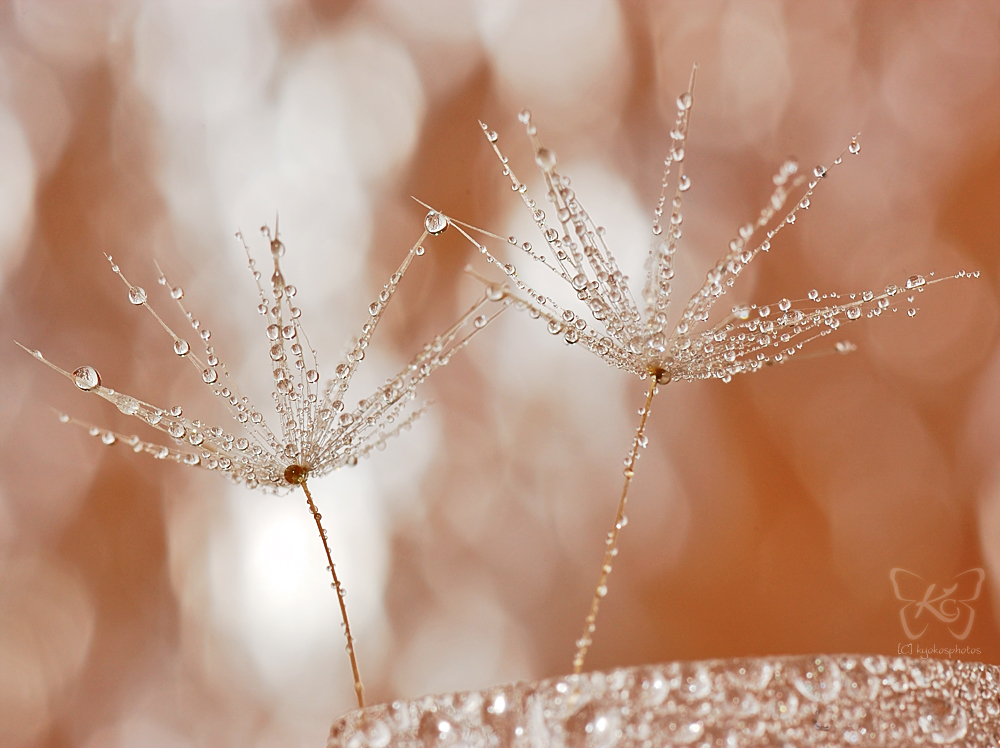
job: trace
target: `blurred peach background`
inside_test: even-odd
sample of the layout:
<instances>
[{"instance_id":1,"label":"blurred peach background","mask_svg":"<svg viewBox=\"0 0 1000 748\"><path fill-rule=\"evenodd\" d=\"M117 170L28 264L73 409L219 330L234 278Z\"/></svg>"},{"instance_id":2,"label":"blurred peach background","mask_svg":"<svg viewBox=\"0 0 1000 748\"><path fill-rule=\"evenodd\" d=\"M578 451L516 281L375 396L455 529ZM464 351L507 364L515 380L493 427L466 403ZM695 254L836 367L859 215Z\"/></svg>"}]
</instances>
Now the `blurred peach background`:
<instances>
[{"instance_id":1,"label":"blurred peach background","mask_svg":"<svg viewBox=\"0 0 1000 748\"><path fill-rule=\"evenodd\" d=\"M822 184L810 207L722 305L882 287L917 273L981 269L981 279L939 285L919 297L917 316L892 315L842 328L857 353L799 361L724 383L672 384L656 399L617 563L587 667L754 654L859 651L893 654L906 642L888 572L900 566L940 585L974 566L988 573L969 638L959 643L935 620L918 646L971 646L986 663L1000 660L1000 277L1000 2L714 2L305 0L6 0L0 3L0 378L0 746L320 746L333 718L354 705L350 674L320 545L301 496L269 497L230 485L222 476L153 460L59 423L49 406L128 434L140 426L18 351L15 338L69 369L91 363L110 387L220 423L226 416L150 317L129 304L101 253L110 253L167 317L180 323L156 277L157 259L213 334L219 353L263 407L271 377L250 277L233 231L243 228L259 258L267 249L255 230L280 211L289 280L299 287L304 323L329 372L367 316L366 307L420 232L423 212L410 195L499 233L541 242L487 147L476 119L495 127L515 169L543 201L517 111L526 106L638 288L675 100L696 61L700 67L685 168L692 178L675 289L681 302L768 195L772 171L790 154L807 166L832 160L859 130L862 150ZM567 673L598 569L644 384L553 338L528 315L510 312L428 383L433 410L384 452L314 485L346 587L370 702ZM364 396L481 292L461 268L480 261L453 230L428 243L385 318L351 391Z\"/></svg>"}]
</instances>

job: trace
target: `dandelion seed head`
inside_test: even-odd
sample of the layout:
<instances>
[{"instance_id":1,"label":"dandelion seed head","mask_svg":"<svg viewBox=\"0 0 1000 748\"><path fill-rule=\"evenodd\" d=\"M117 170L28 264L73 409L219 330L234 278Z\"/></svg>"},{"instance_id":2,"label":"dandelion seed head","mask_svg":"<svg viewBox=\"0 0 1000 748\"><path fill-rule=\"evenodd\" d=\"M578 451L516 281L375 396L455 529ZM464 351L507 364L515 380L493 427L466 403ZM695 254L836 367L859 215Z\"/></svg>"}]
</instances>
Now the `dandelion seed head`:
<instances>
[{"instance_id":1,"label":"dandelion seed head","mask_svg":"<svg viewBox=\"0 0 1000 748\"><path fill-rule=\"evenodd\" d=\"M138 419L171 438L172 446L157 444L85 424L90 433L108 445L120 442L154 457L220 472L249 487L281 492L338 469L354 465L407 427L422 414L425 406L411 407L417 386L448 360L510 303L504 291L488 288L480 299L446 331L433 339L402 369L350 409L345 404L347 390L375 330L400 281L429 235L442 233L450 224L442 214L431 210L425 220L425 230L370 307L370 317L331 380L322 382L318 355L310 343L295 302L298 290L287 281L280 262L287 252L277 227L262 226L261 233L268 244L272 269L266 286L241 232L237 234L258 292L258 310L264 318L272 385L271 398L277 424L273 426L263 414L267 410L249 401L216 351L210 330L188 308L183 296L161 270L158 282L196 333L204 351L196 353L152 307L144 289L131 283L110 255L107 261L126 287L129 303L146 309L171 339L172 352L190 362L236 423L232 430L185 416L183 407L162 408L104 386L97 368L86 364L69 373L50 362L39 352L24 349L73 381L80 390L93 393L115 405L120 412Z\"/></svg>"},{"instance_id":2,"label":"dandelion seed head","mask_svg":"<svg viewBox=\"0 0 1000 748\"><path fill-rule=\"evenodd\" d=\"M687 302L672 327L667 319L673 289L674 259L683 235L683 196L692 186L684 170L685 149L694 102L694 73L687 91L676 98L676 115L652 228L641 306L634 298L627 275L610 248L604 229L587 211L569 178L557 170L555 156L542 144L529 111L521 114L552 207L549 215L539 209L500 151L496 134L484 126L489 144L503 164L503 170L546 241L547 252L532 251L527 241L520 244L523 253L571 286L577 299L586 306L596 325L586 323L561 303L522 280L513 264L486 256L512 279L526 309L546 322L547 330L570 344L585 347L614 367L663 383L714 378L727 382L734 376L797 357L807 344L836 332L843 323L877 317L893 306L900 287L892 283L880 293L870 288L847 298L811 290L804 299L780 299L775 315L771 305L738 305L720 320L715 306L759 254L770 250L775 236L811 207L814 190L842 162L844 154L804 175L795 159L786 160L772 177L774 191L754 220L739 227L725 254L706 272L702 285ZM923 291L927 285L967 274L928 279L916 274L903 283L907 291ZM861 151L857 135L843 151L852 155ZM917 311L910 306L906 313L912 317ZM828 352L847 352L838 346Z\"/></svg>"}]
</instances>

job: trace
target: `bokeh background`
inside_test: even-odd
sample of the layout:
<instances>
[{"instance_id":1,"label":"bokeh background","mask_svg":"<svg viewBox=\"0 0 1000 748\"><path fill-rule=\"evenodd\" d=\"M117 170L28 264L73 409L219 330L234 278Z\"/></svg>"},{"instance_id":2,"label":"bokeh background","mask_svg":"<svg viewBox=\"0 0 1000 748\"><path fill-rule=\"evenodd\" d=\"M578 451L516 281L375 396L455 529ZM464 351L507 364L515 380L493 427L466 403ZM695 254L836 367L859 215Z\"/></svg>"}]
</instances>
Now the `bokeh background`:
<instances>
[{"instance_id":1,"label":"bokeh background","mask_svg":"<svg viewBox=\"0 0 1000 748\"><path fill-rule=\"evenodd\" d=\"M619 556L588 665L598 669L660 660L829 651L897 652L905 639L889 571L900 566L940 586L974 566L988 573L967 645L988 663L1000 659L1000 345L1000 2L713 2L305 0L3 0L0 12L0 745L52 747L321 746L332 719L354 705L350 676L320 544L301 496L269 497L230 485L222 476L151 459L59 423L50 406L128 434L141 427L15 348L15 338L70 369L88 362L117 390L217 422L227 417L148 314L130 304L101 253L110 254L174 324L182 322L156 279L157 260L207 326L221 356L263 407L270 396L266 342L236 228L266 257L257 228L280 212L288 279L299 287L303 320L329 374L367 316L367 305L419 234L424 212L411 195L483 227L542 244L484 140L477 118L495 128L514 168L544 200L517 114L526 105L638 289L675 101L696 61L700 67L685 168L691 176L675 293L686 299L734 234L766 201L774 168L791 154L808 166L833 159L859 130L862 152L830 175L806 211L723 304L878 288L916 273L982 270L981 279L940 284L918 298L915 318L894 314L841 328L857 352L797 361L732 381L668 385L655 402ZM547 334L540 323L512 310L427 384L434 407L411 431L358 466L313 483L346 585L370 702L567 673L594 584L645 385ZM491 272L454 230L428 243L382 323L351 392L366 395L482 291L463 266ZM919 646L960 644L933 620Z\"/></svg>"}]
</instances>

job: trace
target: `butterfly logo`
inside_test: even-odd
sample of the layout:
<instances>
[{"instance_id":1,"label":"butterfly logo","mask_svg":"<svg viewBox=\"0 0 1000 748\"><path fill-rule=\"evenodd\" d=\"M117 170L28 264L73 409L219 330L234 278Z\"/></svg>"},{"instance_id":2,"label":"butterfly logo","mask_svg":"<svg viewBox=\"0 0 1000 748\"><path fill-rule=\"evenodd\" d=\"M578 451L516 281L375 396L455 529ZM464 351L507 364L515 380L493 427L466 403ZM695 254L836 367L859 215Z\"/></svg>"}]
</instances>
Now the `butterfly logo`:
<instances>
[{"instance_id":1,"label":"butterfly logo","mask_svg":"<svg viewBox=\"0 0 1000 748\"><path fill-rule=\"evenodd\" d=\"M953 637L958 640L965 640L971 631L976 611L968 604L978 599L985 576L983 568L974 568L956 575L950 585L939 590L935 583L927 584L923 578L898 566L890 571L890 577L898 600L906 603L900 611L900 619L906 636L911 640L919 639L927 630L932 616L946 625ZM922 616L926 610L929 616Z\"/></svg>"}]
</instances>

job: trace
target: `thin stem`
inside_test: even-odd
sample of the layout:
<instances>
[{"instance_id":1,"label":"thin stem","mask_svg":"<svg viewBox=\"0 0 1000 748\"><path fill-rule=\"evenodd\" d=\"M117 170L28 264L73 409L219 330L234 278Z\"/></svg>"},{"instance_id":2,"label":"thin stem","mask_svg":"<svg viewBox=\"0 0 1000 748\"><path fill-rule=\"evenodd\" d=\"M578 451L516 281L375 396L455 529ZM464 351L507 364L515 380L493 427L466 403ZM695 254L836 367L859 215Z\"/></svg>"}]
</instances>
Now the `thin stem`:
<instances>
[{"instance_id":1,"label":"thin stem","mask_svg":"<svg viewBox=\"0 0 1000 748\"><path fill-rule=\"evenodd\" d=\"M574 673L580 673L596 627L596 619L601 601L607 593L607 583L612 567L612 562L617 553L617 545L619 534L625 523L625 511L629 487L633 478L636 460L642 444L645 427L657 385L657 376L652 374L649 388L639 423L625 467L624 473L625 479L614 524L608 535L606 550L600 574L582 636L577 642L577 649L573 663Z\"/></svg>"},{"instance_id":2,"label":"thin stem","mask_svg":"<svg viewBox=\"0 0 1000 748\"><path fill-rule=\"evenodd\" d=\"M364 691L354 647L354 639L351 633L344 592L336 573L325 531L321 523L321 515L316 506L304 479L300 484L305 494L309 508L316 523L324 548L333 580L333 586L336 592L341 612L347 643L346 647L350 660L353 673L355 689L359 707L364 709Z\"/></svg>"}]
</instances>

